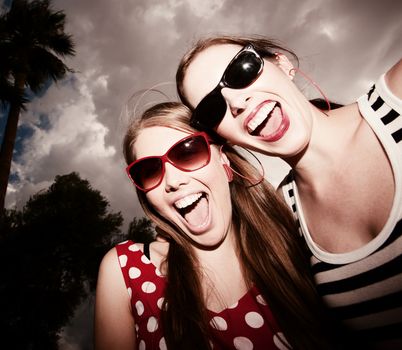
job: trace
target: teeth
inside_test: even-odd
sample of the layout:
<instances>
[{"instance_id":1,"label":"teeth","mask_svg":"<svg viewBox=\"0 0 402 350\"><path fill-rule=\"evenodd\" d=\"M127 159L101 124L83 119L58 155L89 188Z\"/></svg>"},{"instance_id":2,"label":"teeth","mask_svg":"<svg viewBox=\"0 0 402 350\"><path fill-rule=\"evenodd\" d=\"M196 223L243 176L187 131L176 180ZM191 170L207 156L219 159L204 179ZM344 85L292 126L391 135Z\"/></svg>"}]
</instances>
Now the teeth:
<instances>
[{"instance_id":1,"label":"teeth","mask_svg":"<svg viewBox=\"0 0 402 350\"><path fill-rule=\"evenodd\" d=\"M198 193L196 194L192 194L185 197L181 199L174 203L174 205L177 207L175 208L181 209L185 208L189 206L198 200L202 195L202 193Z\"/></svg>"},{"instance_id":2,"label":"teeth","mask_svg":"<svg viewBox=\"0 0 402 350\"><path fill-rule=\"evenodd\" d=\"M272 111L276 104L276 102L270 102L266 104L258 111L258 113L249 122L247 126L250 132L254 131L267 117L270 112Z\"/></svg>"}]
</instances>

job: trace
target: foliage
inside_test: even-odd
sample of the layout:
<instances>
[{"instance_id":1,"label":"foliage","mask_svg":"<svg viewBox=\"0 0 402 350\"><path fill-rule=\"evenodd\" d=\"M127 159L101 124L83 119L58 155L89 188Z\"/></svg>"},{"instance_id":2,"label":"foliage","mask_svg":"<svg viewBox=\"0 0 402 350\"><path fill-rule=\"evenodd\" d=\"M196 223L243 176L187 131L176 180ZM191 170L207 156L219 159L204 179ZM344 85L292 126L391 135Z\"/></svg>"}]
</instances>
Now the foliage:
<instances>
[{"instance_id":1,"label":"foliage","mask_svg":"<svg viewBox=\"0 0 402 350\"><path fill-rule=\"evenodd\" d=\"M153 228L152 223L148 218L142 217L144 218L133 218L133 221L129 225L128 231L127 238L128 239L132 240L137 243L149 243L155 240L155 232Z\"/></svg>"},{"instance_id":2,"label":"foliage","mask_svg":"<svg viewBox=\"0 0 402 350\"><path fill-rule=\"evenodd\" d=\"M9 349L57 349L58 332L72 317L75 309L88 294L94 291L100 259L111 248L114 236L119 234L123 219L120 213L109 213L107 200L85 180L81 179L76 172L62 176L57 176L54 183L47 189L36 194L27 202L22 211L7 211L4 230L0 240L0 273L1 277L0 282L0 329L2 333L2 347Z\"/></svg>"},{"instance_id":3,"label":"foliage","mask_svg":"<svg viewBox=\"0 0 402 350\"><path fill-rule=\"evenodd\" d=\"M60 58L74 54L74 45L71 36L64 32L65 20L65 15L63 11L53 11L49 0L13 0L9 11L0 15L0 62L2 83L9 82L11 86L16 80L16 76L21 75L25 76L25 84L34 92L39 92L47 83L49 78L55 81L63 78L70 69L63 62ZM5 95L6 102L10 96ZM1 94L0 98L5 98Z\"/></svg>"},{"instance_id":4,"label":"foliage","mask_svg":"<svg viewBox=\"0 0 402 350\"><path fill-rule=\"evenodd\" d=\"M65 21L66 17L63 11L53 11L50 0L13 0L8 12L0 13L0 106L9 111L0 152L0 224L4 217L4 206L14 146L17 133L18 122L21 109L25 109L28 101L26 91L27 87L34 93L39 93L52 81L56 82L64 78L68 72L73 72L63 61L64 57L75 55L72 37L64 32Z\"/></svg>"}]
</instances>

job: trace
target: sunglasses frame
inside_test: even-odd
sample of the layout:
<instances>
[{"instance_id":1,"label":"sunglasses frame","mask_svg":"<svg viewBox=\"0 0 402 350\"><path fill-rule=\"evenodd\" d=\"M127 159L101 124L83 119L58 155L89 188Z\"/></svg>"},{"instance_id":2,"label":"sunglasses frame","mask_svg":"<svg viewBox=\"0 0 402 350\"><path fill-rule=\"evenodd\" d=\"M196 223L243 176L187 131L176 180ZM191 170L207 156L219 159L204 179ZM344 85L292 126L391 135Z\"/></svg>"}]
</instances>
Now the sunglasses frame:
<instances>
[{"instance_id":1,"label":"sunglasses frame","mask_svg":"<svg viewBox=\"0 0 402 350\"><path fill-rule=\"evenodd\" d=\"M205 96L198 104L194 110L191 117L190 121L190 125L196 129L208 131L216 127L223 119L225 115L227 108L227 104L225 99L221 93L221 90L226 87L233 89L243 89L249 86L255 82L261 74L263 70L264 66L264 60L258 52L257 52L252 44L247 44L236 54L226 67L224 72L219 82L216 87ZM226 79L226 75L230 66L234 63L243 52L251 52L259 59L260 63L260 67L255 77L247 84L243 86L239 87L234 87L228 84ZM199 117L200 112L197 112L197 109L203 104L205 104L205 101L211 98L212 96L219 97L223 100L221 117L219 116L213 126L208 126L202 122L202 115L200 119Z\"/></svg>"},{"instance_id":2,"label":"sunglasses frame","mask_svg":"<svg viewBox=\"0 0 402 350\"><path fill-rule=\"evenodd\" d=\"M212 142L211 138L204 132L196 132L185 137L179 140L170 147L163 155L159 156L147 156L136 160L129 164L126 168L126 172L132 183L141 191L145 193L152 190L160 185L165 175L165 163L167 162L171 164L176 168L182 171L186 172L190 172L198 170L206 166L210 163L211 157L211 150L210 146ZM190 170L183 168L179 166L169 159L168 154L177 146L187 140L198 137L202 137L204 140L207 146L208 157L206 162L201 166ZM130 169L136 164L144 160L154 158L158 159L162 161L162 172L159 180L156 185L146 189L137 184L132 177L130 173Z\"/></svg>"}]
</instances>

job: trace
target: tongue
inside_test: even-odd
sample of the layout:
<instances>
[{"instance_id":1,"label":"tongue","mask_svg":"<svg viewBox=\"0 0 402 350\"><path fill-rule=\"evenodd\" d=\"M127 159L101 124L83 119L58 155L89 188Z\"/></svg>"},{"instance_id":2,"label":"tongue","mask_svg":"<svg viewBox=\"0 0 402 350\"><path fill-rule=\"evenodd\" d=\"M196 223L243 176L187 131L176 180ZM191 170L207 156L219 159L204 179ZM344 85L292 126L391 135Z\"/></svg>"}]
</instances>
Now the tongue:
<instances>
[{"instance_id":1,"label":"tongue","mask_svg":"<svg viewBox=\"0 0 402 350\"><path fill-rule=\"evenodd\" d=\"M205 197L202 197L199 201L192 205L190 210L183 215L185 219L190 225L195 226L200 226L205 223L206 220L208 215L208 202Z\"/></svg>"},{"instance_id":2,"label":"tongue","mask_svg":"<svg viewBox=\"0 0 402 350\"><path fill-rule=\"evenodd\" d=\"M280 126L282 122L282 115L280 107L276 106L272 111L267 121L261 130L259 130L259 136L267 136L273 134L277 131Z\"/></svg>"}]
</instances>

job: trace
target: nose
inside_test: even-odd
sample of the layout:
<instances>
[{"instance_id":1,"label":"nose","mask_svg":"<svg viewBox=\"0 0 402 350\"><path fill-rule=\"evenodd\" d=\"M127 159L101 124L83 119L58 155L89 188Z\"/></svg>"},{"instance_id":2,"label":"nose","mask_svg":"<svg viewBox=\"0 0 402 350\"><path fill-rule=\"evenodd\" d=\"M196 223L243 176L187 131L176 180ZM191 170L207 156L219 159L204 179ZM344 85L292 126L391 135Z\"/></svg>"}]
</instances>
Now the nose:
<instances>
[{"instance_id":1,"label":"nose","mask_svg":"<svg viewBox=\"0 0 402 350\"><path fill-rule=\"evenodd\" d=\"M223 88L221 92L224 98L228 104L232 115L236 117L244 111L247 105L249 98L246 94L239 91L239 90L227 88Z\"/></svg>"},{"instance_id":2,"label":"nose","mask_svg":"<svg viewBox=\"0 0 402 350\"><path fill-rule=\"evenodd\" d=\"M165 175L164 177L165 191L169 193L169 192L173 192L178 190L182 185L188 184L189 180L189 173L183 171L177 168L171 164L167 162L165 164Z\"/></svg>"}]
</instances>

